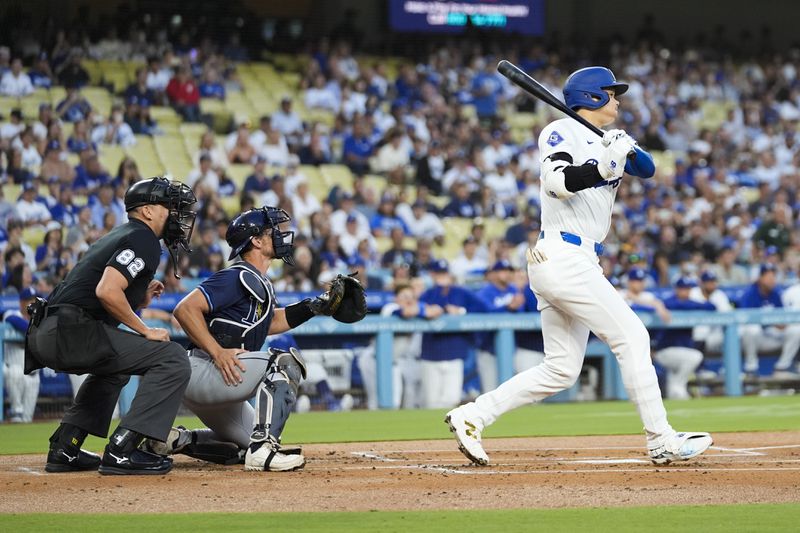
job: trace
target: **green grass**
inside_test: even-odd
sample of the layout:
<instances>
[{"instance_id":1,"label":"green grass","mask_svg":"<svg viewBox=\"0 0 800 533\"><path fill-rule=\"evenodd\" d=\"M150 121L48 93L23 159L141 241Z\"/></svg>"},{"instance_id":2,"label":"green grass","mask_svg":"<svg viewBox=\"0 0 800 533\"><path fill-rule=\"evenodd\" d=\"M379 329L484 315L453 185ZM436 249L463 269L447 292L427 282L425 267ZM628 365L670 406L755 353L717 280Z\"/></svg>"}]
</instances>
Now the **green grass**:
<instances>
[{"instance_id":1,"label":"green grass","mask_svg":"<svg viewBox=\"0 0 800 533\"><path fill-rule=\"evenodd\" d=\"M407 410L403 411L356 411L345 413L314 412L292 416L283 435L285 443L308 443L434 439L451 438L443 422L444 410ZM506 414L485 432L486 437L556 436L585 435L634 434L641 433L641 423L631 402L594 402L584 403L543 404L519 409ZM746 431L800 430L800 397L771 397L711 398L680 402L666 402L671 424L681 430L721 432ZM48 439L58 422L48 422L22 425L0 424L0 454L43 453L47 451ZM91 436L84 447L97 451L102 450L105 441ZM199 427L199 422L192 418L182 418L177 421L189 427Z\"/></svg>"},{"instance_id":2,"label":"green grass","mask_svg":"<svg viewBox=\"0 0 800 533\"><path fill-rule=\"evenodd\" d=\"M403 532L457 531L461 533L476 531L576 531L653 532L700 531L707 533L796 531L800 518L800 504L773 504L765 505L689 506L528 510L355 512L309 513L229 513L124 515L46 514L0 515L1 528L15 533L49 531L122 531L134 527L140 531L272 531L322 532L339 531L356 532L360 531Z\"/></svg>"}]
</instances>

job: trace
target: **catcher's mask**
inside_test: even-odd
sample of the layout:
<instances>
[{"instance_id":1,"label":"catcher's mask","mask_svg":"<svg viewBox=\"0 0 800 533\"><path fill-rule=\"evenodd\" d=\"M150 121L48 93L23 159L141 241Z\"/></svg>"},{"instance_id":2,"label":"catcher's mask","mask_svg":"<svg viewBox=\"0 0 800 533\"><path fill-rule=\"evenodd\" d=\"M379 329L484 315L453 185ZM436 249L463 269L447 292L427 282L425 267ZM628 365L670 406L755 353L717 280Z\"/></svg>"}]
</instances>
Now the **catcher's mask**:
<instances>
[{"instance_id":1,"label":"catcher's mask","mask_svg":"<svg viewBox=\"0 0 800 533\"><path fill-rule=\"evenodd\" d=\"M189 245L189 241L193 232L196 213L191 210L191 206L196 203L196 198L192 190L186 185L177 181L171 181L164 177L152 177L135 183L129 187L125 194L124 200L126 211L145 205L155 204L164 206L170 211L161 237L167 246L173 262L175 278L180 278L178 267L178 259L179 247L188 253L192 251Z\"/></svg>"},{"instance_id":2,"label":"catcher's mask","mask_svg":"<svg viewBox=\"0 0 800 533\"><path fill-rule=\"evenodd\" d=\"M281 231L280 224L291 221L291 218L285 210L275 207L265 206L265 207L249 210L238 215L230 224L226 233L226 240L231 247L230 260L246 252L253 238L261 235L268 230L271 230L271 236L275 259L281 259L289 265L294 265L293 252L294 231Z\"/></svg>"}]
</instances>

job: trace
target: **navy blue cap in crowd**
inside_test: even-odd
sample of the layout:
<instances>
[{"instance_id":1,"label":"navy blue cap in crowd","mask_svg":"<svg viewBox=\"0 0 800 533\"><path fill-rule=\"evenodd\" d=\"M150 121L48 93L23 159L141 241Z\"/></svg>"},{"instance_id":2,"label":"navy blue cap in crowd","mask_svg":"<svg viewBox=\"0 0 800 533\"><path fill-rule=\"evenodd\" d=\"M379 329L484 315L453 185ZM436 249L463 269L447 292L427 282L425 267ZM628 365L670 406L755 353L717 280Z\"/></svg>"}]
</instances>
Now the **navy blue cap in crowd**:
<instances>
[{"instance_id":1,"label":"navy blue cap in crowd","mask_svg":"<svg viewBox=\"0 0 800 533\"><path fill-rule=\"evenodd\" d=\"M696 286L696 282L692 277L686 276L682 276L678 278L675 284L675 288L691 288Z\"/></svg>"},{"instance_id":2,"label":"navy blue cap in crowd","mask_svg":"<svg viewBox=\"0 0 800 533\"><path fill-rule=\"evenodd\" d=\"M764 263L760 265L759 271L759 275L762 275L768 272L776 272L777 269L775 264L770 263Z\"/></svg>"},{"instance_id":3,"label":"navy blue cap in crowd","mask_svg":"<svg viewBox=\"0 0 800 533\"><path fill-rule=\"evenodd\" d=\"M447 261L443 259L439 259L434 261L430 265L429 270L436 273L449 272L449 266Z\"/></svg>"},{"instance_id":4,"label":"navy blue cap in crowd","mask_svg":"<svg viewBox=\"0 0 800 533\"><path fill-rule=\"evenodd\" d=\"M712 281L716 281L718 280L717 276L715 272L710 270L707 270L703 271L700 278L703 283Z\"/></svg>"},{"instance_id":5,"label":"navy blue cap in crowd","mask_svg":"<svg viewBox=\"0 0 800 533\"><path fill-rule=\"evenodd\" d=\"M644 269L640 268L632 268L628 273L628 281L640 281L645 279L647 274Z\"/></svg>"},{"instance_id":6,"label":"navy blue cap in crowd","mask_svg":"<svg viewBox=\"0 0 800 533\"><path fill-rule=\"evenodd\" d=\"M508 260L502 259L504 260L499 260L495 262L492 266L490 270L492 272L504 270L515 270L511 264Z\"/></svg>"},{"instance_id":7,"label":"navy blue cap in crowd","mask_svg":"<svg viewBox=\"0 0 800 533\"><path fill-rule=\"evenodd\" d=\"M20 291L19 296L19 300L28 300L33 298L37 296L36 290L32 287L25 287Z\"/></svg>"}]
</instances>

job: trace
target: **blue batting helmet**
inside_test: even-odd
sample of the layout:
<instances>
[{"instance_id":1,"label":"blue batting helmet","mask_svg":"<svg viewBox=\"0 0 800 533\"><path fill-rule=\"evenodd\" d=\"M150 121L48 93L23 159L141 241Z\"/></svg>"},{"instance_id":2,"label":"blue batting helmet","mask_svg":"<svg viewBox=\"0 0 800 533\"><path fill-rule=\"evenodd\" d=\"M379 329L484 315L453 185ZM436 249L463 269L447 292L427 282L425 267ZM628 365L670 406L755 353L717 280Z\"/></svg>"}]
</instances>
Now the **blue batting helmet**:
<instances>
[{"instance_id":1,"label":"blue batting helmet","mask_svg":"<svg viewBox=\"0 0 800 533\"><path fill-rule=\"evenodd\" d=\"M282 259L288 264L293 265L293 251L294 231L281 231L280 224L291 221L291 217L282 209L268 206L249 210L238 215L230 224L226 232L226 240L231 247L230 260L247 251L248 246L253 238L261 235L270 230L275 258Z\"/></svg>"},{"instance_id":2,"label":"blue batting helmet","mask_svg":"<svg viewBox=\"0 0 800 533\"><path fill-rule=\"evenodd\" d=\"M601 108L608 103L609 97L605 90L614 90L617 96L627 91L629 84L618 82L613 73L608 68L596 66L582 68L574 72L567 78L563 90L566 105L573 110L580 108L595 109Z\"/></svg>"}]
</instances>

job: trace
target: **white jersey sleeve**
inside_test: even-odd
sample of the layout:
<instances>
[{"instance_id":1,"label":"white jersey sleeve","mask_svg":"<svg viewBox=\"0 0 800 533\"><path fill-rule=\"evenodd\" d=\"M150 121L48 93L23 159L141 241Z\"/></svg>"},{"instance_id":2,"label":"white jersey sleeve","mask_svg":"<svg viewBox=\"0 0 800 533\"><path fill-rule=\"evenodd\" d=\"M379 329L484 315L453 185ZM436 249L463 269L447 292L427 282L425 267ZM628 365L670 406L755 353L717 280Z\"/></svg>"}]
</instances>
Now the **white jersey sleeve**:
<instances>
[{"instance_id":1,"label":"white jersey sleeve","mask_svg":"<svg viewBox=\"0 0 800 533\"><path fill-rule=\"evenodd\" d=\"M800 309L800 284L795 284L782 293L782 301L785 308L790 309Z\"/></svg>"},{"instance_id":2,"label":"white jersey sleeve","mask_svg":"<svg viewBox=\"0 0 800 533\"><path fill-rule=\"evenodd\" d=\"M561 152L568 153L574 164L583 164L575 162L575 143L576 139L572 138L572 128L562 121L556 121L546 126L542 131L538 140L541 161L544 161L552 155Z\"/></svg>"}]
</instances>

